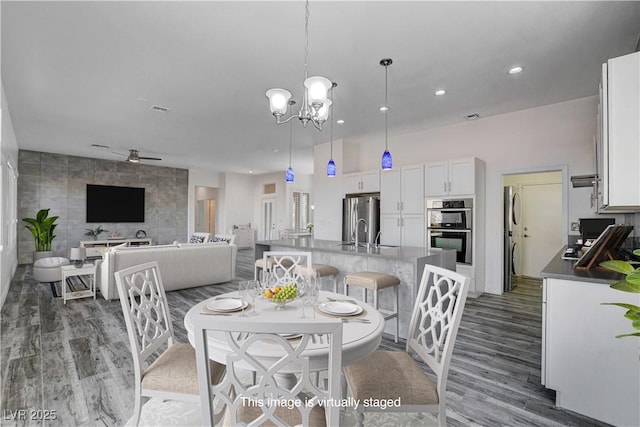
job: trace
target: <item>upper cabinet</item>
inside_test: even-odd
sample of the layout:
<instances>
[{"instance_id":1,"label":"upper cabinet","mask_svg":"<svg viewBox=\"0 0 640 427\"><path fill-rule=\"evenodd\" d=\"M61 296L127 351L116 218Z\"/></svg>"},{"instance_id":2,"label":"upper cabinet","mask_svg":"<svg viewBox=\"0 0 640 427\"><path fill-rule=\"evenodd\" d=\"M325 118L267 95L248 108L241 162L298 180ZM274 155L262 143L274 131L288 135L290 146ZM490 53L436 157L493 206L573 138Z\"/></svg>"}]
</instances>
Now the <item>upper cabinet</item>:
<instances>
[{"instance_id":1,"label":"upper cabinet","mask_svg":"<svg viewBox=\"0 0 640 427\"><path fill-rule=\"evenodd\" d=\"M382 171L380 179L380 191L381 195L380 210L381 214L424 214L424 180L423 165L416 165L412 166L403 166L399 169L395 169L388 171Z\"/></svg>"},{"instance_id":2,"label":"upper cabinet","mask_svg":"<svg viewBox=\"0 0 640 427\"><path fill-rule=\"evenodd\" d=\"M477 159L473 158L446 161L429 163L425 164L424 174L424 178L425 197L457 196L458 195L471 195L475 194L476 168Z\"/></svg>"},{"instance_id":3,"label":"upper cabinet","mask_svg":"<svg viewBox=\"0 0 640 427\"><path fill-rule=\"evenodd\" d=\"M376 170L357 172L343 175L343 189L345 194L379 192L380 190L380 172Z\"/></svg>"},{"instance_id":4,"label":"upper cabinet","mask_svg":"<svg viewBox=\"0 0 640 427\"><path fill-rule=\"evenodd\" d=\"M602 84L600 90L599 123L597 149L597 162L599 181L597 200L603 211L618 210L640 210L640 169L638 165L640 157L640 51L631 54L609 60L603 67Z\"/></svg>"}]
</instances>

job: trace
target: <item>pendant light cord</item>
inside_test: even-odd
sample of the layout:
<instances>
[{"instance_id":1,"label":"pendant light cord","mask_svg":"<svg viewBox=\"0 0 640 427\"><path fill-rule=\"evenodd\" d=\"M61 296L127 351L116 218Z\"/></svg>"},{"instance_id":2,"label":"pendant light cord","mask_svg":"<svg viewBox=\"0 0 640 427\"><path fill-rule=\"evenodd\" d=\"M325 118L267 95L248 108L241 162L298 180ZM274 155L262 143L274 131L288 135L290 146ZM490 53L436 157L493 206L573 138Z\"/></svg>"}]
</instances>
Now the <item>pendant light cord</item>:
<instances>
[{"instance_id":1,"label":"pendant light cord","mask_svg":"<svg viewBox=\"0 0 640 427\"><path fill-rule=\"evenodd\" d=\"M291 122L289 122L290 126L290 145L289 162L289 168L291 168L292 158L292 127Z\"/></svg>"},{"instance_id":2,"label":"pendant light cord","mask_svg":"<svg viewBox=\"0 0 640 427\"><path fill-rule=\"evenodd\" d=\"M387 78L388 70L388 65L385 65L385 105L386 109L384 113L385 113L385 151L388 151L388 113L389 109L388 102L388 76Z\"/></svg>"},{"instance_id":3,"label":"pendant light cord","mask_svg":"<svg viewBox=\"0 0 640 427\"><path fill-rule=\"evenodd\" d=\"M333 85L330 90L331 96L331 100L334 102L332 107L331 107L329 111L329 115L331 123L330 130L330 160L332 160L333 146L333 121L334 123L333 116L333 110L335 107L335 100L333 94Z\"/></svg>"},{"instance_id":4,"label":"pendant light cord","mask_svg":"<svg viewBox=\"0 0 640 427\"><path fill-rule=\"evenodd\" d=\"M305 5L305 37L304 60L304 79L308 78L308 63L309 29L309 0L306 0Z\"/></svg>"}]
</instances>

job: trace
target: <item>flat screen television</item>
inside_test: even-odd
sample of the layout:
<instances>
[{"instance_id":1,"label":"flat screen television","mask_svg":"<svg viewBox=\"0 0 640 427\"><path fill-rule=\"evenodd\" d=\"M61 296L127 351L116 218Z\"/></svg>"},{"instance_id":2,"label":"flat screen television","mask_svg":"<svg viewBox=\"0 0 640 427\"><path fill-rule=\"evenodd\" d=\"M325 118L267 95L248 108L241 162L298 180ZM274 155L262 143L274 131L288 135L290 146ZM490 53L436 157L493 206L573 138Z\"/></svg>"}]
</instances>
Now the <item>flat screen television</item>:
<instances>
[{"instance_id":1,"label":"flat screen television","mask_svg":"<svg viewBox=\"0 0 640 427\"><path fill-rule=\"evenodd\" d=\"M144 222L145 215L145 189L136 187L128 187L87 184L86 189L86 223L140 223Z\"/></svg>"}]
</instances>

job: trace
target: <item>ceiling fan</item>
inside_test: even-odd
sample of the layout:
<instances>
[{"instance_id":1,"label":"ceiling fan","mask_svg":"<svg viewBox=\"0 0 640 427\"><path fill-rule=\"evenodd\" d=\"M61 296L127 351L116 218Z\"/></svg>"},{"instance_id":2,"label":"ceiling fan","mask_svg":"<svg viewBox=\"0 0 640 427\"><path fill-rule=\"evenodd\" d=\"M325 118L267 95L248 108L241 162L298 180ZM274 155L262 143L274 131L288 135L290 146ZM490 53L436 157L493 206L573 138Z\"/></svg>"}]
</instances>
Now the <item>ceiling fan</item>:
<instances>
[{"instance_id":1,"label":"ceiling fan","mask_svg":"<svg viewBox=\"0 0 640 427\"><path fill-rule=\"evenodd\" d=\"M129 149L129 154L126 160L127 162L132 163L139 163L141 159L142 160L154 160L158 161L162 160L161 158L153 157L139 156L139 154L138 150L134 149Z\"/></svg>"},{"instance_id":2,"label":"ceiling fan","mask_svg":"<svg viewBox=\"0 0 640 427\"><path fill-rule=\"evenodd\" d=\"M128 155L115 151L111 150L110 146L106 145L98 144L90 144L95 148L103 150L107 150L112 153L121 156L127 156L126 161L130 163L134 163L135 164L140 163L140 160L154 160L159 161L163 159L156 157L140 156L138 149L129 149L129 153Z\"/></svg>"}]
</instances>

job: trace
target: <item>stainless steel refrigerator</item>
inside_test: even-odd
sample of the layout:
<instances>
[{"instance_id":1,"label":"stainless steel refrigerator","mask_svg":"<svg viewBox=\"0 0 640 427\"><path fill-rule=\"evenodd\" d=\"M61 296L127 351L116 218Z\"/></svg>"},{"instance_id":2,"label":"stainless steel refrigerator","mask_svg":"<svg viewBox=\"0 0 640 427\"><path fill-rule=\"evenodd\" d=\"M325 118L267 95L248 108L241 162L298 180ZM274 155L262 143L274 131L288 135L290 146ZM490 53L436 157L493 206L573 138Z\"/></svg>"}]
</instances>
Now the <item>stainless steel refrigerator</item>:
<instances>
[{"instance_id":1,"label":"stainless steel refrigerator","mask_svg":"<svg viewBox=\"0 0 640 427\"><path fill-rule=\"evenodd\" d=\"M346 242L351 242L355 240L356 226L358 227L358 237L359 243L369 243L374 244L377 235L380 229L380 218L379 193L359 195L357 194L348 195L343 200L342 240ZM366 224L366 228L363 222L359 219L363 219Z\"/></svg>"},{"instance_id":2,"label":"stainless steel refrigerator","mask_svg":"<svg viewBox=\"0 0 640 427\"><path fill-rule=\"evenodd\" d=\"M509 291L517 287L513 281L513 276L516 275L516 257L517 243L515 237L515 232L518 225L519 216L519 197L514 186L504 186L504 221L503 232L504 246L503 269L503 291Z\"/></svg>"}]
</instances>

